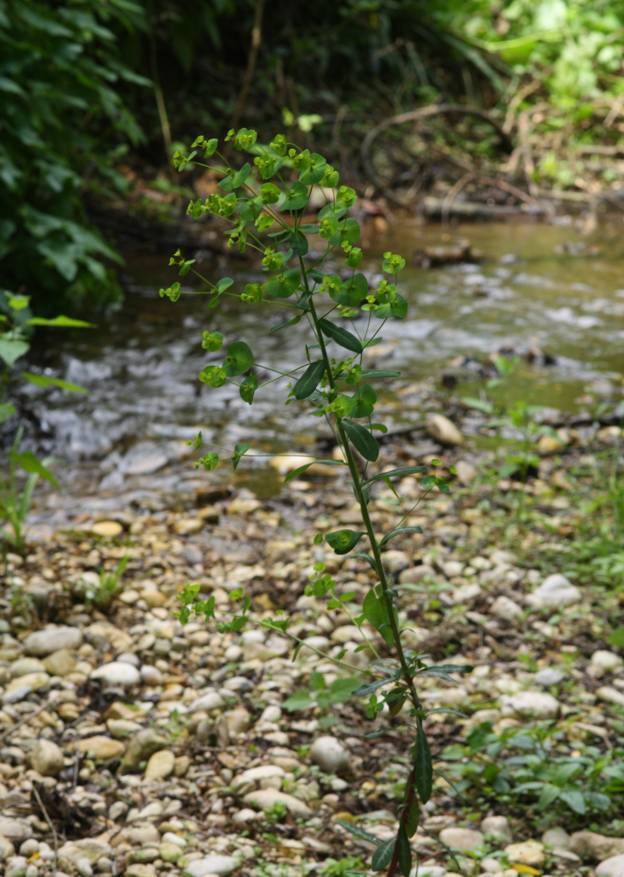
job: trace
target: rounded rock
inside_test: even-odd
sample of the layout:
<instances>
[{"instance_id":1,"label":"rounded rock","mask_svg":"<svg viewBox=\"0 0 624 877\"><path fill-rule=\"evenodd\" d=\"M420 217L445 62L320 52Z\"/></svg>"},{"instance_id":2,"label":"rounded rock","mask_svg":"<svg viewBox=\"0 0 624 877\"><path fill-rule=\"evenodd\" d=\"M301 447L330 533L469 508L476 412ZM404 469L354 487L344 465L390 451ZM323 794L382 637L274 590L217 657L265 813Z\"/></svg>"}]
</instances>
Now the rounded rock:
<instances>
[{"instance_id":1,"label":"rounded rock","mask_svg":"<svg viewBox=\"0 0 624 877\"><path fill-rule=\"evenodd\" d=\"M187 874L191 877L206 877L216 875L216 877L220 877L231 873L238 868L238 864L237 860L230 856L215 854L211 854L200 859L197 859L187 864L184 870L185 875Z\"/></svg>"},{"instance_id":2,"label":"rounded rock","mask_svg":"<svg viewBox=\"0 0 624 877\"><path fill-rule=\"evenodd\" d=\"M91 673L91 679L100 680L107 686L133 687L139 684L141 680L140 672L132 664L120 661L114 661L98 668Z\"/></svg>"},{"instance_id":3,"label":"rounded rock","mask_svg":"<svg viewBox=\"0 0 624 877\"><path fill-rule=\"evenodd\" d=\"M624 855L616 855L601 862L596 869L596 877L624 877Z\"/></svg>"},{"instance_id":4,"label":"rounded rock","mask_svg":"<svg viewBox=\"0 0 624 877\"><path fill-rule=\"evenodd\" d=\"M472 852L483 846L484 842L484 836L482 832L470 829L458 827L449 827L444 829L440 833L440 839L442 843L454 850L461 852Z\"/></svg>"},{"instance_id":5,"label":"rounded rock","mask_svg":"<svg viewBox=\"0 0 624 877\"><path fill-rule=\"evenodd\" d=\"M31 753L30 758L31 764L34 770L42 776L55 777L61 772L64 766L64 756L62 751L54 742L40 738L35 744Z\"/></svg>"},{"instance_id":6,"label":"rounded rock","mask_svg":"<svg viewBox=\"0 0 624 877\"><path fill-rule=\"evenodd\" d=\"M351 760L349 753L338 739L329 735L324 735L315 740L310 750L310 756L313 762L319 766L326 773L337 773L348 768Z\"/></svg>"},{"instance_id":7,"label":"rounded rock","mask_svg":"<svg viewBox=\"0 0 624 877\"><path fill-rule=\"evenodd\" d=\"M32 633L24 640L24 648L27 653L39 657L43 657L63 649L76 649L82 644L82 634L80 630L74 627L53 625Z\"/></svg>"}]
</instances>

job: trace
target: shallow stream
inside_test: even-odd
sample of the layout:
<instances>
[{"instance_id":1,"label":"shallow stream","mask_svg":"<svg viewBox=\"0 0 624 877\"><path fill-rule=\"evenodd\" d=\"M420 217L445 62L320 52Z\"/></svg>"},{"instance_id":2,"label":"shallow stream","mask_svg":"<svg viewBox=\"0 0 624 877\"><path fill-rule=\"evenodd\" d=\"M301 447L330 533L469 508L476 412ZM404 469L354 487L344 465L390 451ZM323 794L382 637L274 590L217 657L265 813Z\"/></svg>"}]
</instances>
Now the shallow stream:
<instances>
[{"instance_id":1,"label":"shallow stream","mask_svg":"<svg viewBox=\"0 0 624 877\"><path fill-rule=\"evenodd\" d=\"M370 253L392 249L409 257L412 263L401 279L410 305L408 320L386 324L383 344L373 350L377 367L402 369L404 377L399 403L387 402L395 426L421 423L423 392L440 389L443 374L461 378L453 393L479 394L477 361L502 349L523 354L532 349L547 353L554 363L522 361L504 390L508 395L567 412L621 398L624 369L624 249L617 223L586 238L571 225L507 224L470 225L449 231L403 221L381 236L368 231ZM298 325L278 334L255 334L258 320L267 326L281 318L270 309L230 307L215 314L200 297L183 298L175 305L158 297L158 288L174 280L166 266L168 253L127 252L127 296L121 309L106 316L94 330L54 335L54 352L43 352L46 363L65 379L87 387L86 396L53 392L34 403L54 439L54 453L65 490L50 501L59 515L75 511L79 496L84 510L101 511L120 503L120 493L140 503L155 493L174 490L182 482L195 483L200 476L189 465L173 465L189 453L185 443L201 429L206 439L226 448L243 439L270 450L309 448L319 421L282 405L272 389L258 395L253 408L242 403L231 386L216 391L199 385L195 376L208 359L198 343L204 328L219 328L228 339L251 337L258 361L268 366L296 366L302 359L304 326ZM481 260L426 269L413 265L415 252L449 239L466 238ZM246 262L207 261L202 270L215 278L224 274L251 280L254 269ZM266 476L256 477L256 490L270 492ZM366 268L374 275L380 261L372 260Z\"/></svg>"}]
</instances>

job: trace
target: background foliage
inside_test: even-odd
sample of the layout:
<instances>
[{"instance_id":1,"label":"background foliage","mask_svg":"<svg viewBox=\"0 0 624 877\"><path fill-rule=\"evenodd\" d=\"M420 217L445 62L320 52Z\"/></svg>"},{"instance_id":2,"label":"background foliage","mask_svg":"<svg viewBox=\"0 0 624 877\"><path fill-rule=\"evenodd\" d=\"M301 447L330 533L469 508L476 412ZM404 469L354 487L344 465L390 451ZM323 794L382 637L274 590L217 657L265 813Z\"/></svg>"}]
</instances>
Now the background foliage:
<instances>
[{"instance_id":1,"label":"background foliage","mask_svg":"<svg viewBox=\"0 0 624 877\"><path fill-rule=\"evenodd\" d=\"M129 174L118 173L122 159L143 177L167 166L172 148L201 130L220 132L244 122L265 132L277 126L296 130L298 139L323 150L344 166L369 126L394 113L444 99L482 106L502 118L510 106L540 110L533 124L544 133L560 130L562 143L620 142L620 130L613 123L613 101L622 94L624 7L614 0L514 0L502 3L491 0L383 0L350 0L302 5L283 0L211 0L192 10L178 0L58 0L0 0L0 89L3 105L0 157L0 266L5 287L30 295L39 308L55 309L63 298L79 306L113 297L118 293L110 267L116 259L113 249L87 220L86 202L98 206L127 191ZM575 170L557 155L556 144L535 170L536 177L564 187L573 185Z\"/></svg>"}]
</instances>

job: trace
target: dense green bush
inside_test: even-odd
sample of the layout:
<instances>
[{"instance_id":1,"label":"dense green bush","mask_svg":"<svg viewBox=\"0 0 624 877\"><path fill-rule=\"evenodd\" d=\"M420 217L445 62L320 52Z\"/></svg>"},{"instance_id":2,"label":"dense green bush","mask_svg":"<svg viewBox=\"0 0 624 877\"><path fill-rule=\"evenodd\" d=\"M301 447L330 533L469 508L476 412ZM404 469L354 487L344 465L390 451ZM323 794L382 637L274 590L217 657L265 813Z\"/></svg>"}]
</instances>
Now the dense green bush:
<instances>
[{"instance_id":1,"label":"dense green bush","mask_svg":"<svg viewBox=\"0 0 624 877\"><path fill-rule=\"evenodd\" d=\"M51 4L34 0L0 0L0 97L2 105L0 152L0 263L5 287L30 295L48 313L61 300L81 301L86 295L102 299L113 295L116 286L105 264L116 259L115 253L86 220L83 197L86 190L96 194L121 185L121 180L112 170L116 146L140 140L140 129L122 101L122 83L140 84L145 81L126 68L120 59L113 29L138 28L142 21L142 8L132 0L113 0L96 4L87 0Z\"/></svg>"}]
</instances>

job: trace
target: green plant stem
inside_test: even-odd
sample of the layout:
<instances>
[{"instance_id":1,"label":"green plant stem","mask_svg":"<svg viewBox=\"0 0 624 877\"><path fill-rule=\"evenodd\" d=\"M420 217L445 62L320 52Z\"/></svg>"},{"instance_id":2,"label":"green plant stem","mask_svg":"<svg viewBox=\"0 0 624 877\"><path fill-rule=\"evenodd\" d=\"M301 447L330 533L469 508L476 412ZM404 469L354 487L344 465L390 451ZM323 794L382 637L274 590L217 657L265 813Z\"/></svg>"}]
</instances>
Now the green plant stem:
<instances>
[{"instance_id":1,"label":"green plant stem","mask_svg":"<svg viewBox=\"0 0 624 877\"><path fill-rule=\"evenodd\" d=\"M357 462L340 416L335 415L336 426L349 468L354 489L375 562L376 569L382 589L382 594L403 679L408 689L410 698L416 711L422 715L423 710L402 644L389 584L381 556L381 551L370 515ZM309 297L309 313L319 345L328 380L332 393L336 393L335 381L324 337L320 328L318 318L310 292L305 264L299 255L299 263L306 292ZM404 798L400 826L404 826L416 791L416 768L413 767L409 775ZM394 877L398 864L398 842L387 872L387 877Z\"/></svg>"}]
</instances>

